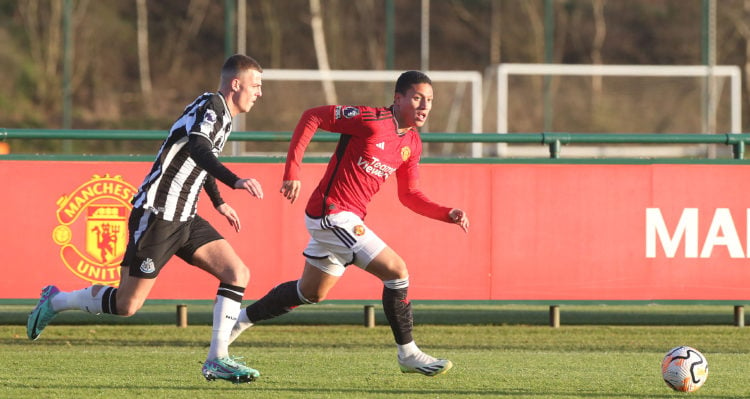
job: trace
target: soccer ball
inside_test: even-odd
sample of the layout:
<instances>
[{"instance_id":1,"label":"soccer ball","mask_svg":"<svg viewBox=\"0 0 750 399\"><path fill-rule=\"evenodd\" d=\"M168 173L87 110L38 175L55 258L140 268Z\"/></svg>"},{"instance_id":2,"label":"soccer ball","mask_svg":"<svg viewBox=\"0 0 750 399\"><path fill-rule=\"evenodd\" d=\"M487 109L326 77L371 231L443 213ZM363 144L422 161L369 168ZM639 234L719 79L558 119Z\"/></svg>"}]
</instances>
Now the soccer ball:
<instances>
[{"instance_id":1,"label":"soccer ball","mask_svg":"<svg viewBox=\"0 0 750 399\"><path fill-rule=\"evenodd\" d=\"M692 392L698 390L706 381L708 374L708 364L706 358L697 350L688 346L680 346L672 349L666 354L662 362L662 375L664 380L668 386L677 391L686 392Z\"/></svg>"}]
</instances>

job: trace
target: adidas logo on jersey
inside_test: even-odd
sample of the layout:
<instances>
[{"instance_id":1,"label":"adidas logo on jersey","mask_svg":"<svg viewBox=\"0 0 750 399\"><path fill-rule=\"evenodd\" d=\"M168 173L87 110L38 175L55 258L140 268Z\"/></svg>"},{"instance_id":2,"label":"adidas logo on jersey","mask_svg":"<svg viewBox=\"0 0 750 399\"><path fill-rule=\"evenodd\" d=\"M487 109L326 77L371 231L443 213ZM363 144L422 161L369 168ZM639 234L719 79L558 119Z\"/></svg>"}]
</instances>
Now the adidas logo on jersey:
<instances>
[{"instance_id":1,"label":"adidas logo on jersey","mask_svg":"<svg viewBox=\"0 0 750 399\"><path fill-rule=\"evenodd\" d=\"M382 150L386 149L385 148L385 143L383 142L381 142L376 144L376 147Z\"/></svg>"}]
</instances>

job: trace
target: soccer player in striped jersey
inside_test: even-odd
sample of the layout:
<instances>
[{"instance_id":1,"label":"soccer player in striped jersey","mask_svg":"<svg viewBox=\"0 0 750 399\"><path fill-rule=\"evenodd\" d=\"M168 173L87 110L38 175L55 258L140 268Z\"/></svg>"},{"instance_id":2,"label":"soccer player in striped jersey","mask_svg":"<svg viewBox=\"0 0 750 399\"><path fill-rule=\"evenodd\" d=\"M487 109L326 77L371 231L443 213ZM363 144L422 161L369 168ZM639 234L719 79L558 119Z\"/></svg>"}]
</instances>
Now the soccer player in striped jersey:
<instances>
[{"instance_id":1,"label":"soccer player in striped jersey","mask_svg":"<svg viewBox=\"0 0 750 399\"><path fill-rule=\"evenodd\" d=\"M121 266L121 276L118 288L96 285L72 292L62 292L54 284L44 288L39 302L28 318L27 333L29 339L36 340L53 317L61 311L78 309L95 314L106 313L122 316L131 316L141 308L151 290L162 267L174 255L216 277L219 283L213 314L213 331L207 358L201 370L206 380L225 379L236 383L253 381L260 373L228 355L230 333L240 310L245 288L249 280L249 270L226 240L205 220L195 213L199 194L204 187L216 210L225 217L236 232L240 230L240 219L234 209L222 199L216 183L217 179L231 188L245 190L254 197L263 199L262 187L254 178L239 178L217 159L231 133L233 117L250 110L262 94L262 67L252 58L238 53L227 59L222 67L219 92L202 94L186 107L163 142L153 165L133 199L133 208L129 220L129 240Z\"/></svg>"},{"instance_id":2,"label":"soccer player in striped jersey","mask_svg":"<svg viewBox=\"0 0 750 399\"><path fill-rule=\"evenodd\" d=\"M409 71L400 75L396 83L393 105L388 107L350 106L323 106L305 110L296 127L290 143L281 190L284 197L294 203L299 196L301 184L299 178L303 153L317 129L340 133L341 137L322 179L314 190L306 206L306 225L311 237L303 254L307 259L300 279L280 284L241 313L230 338L230 343L244 330L257 322L282 315L303 304L317 303L323 300L345 271L346 265L355 264L383 282L382 305L398 347L398 361L402 372L433 376L447 371L453 366L449 360L435 358L421 351L412 338L412 308L407 296L409 274L404 260L371 230L364 223L367 205L388 177L396 173L399 200L411 210L433 219L458 225L466 232L470 223L464 211L439 205L429 200L418 188L418 163L423 149L418 130L426 121L432 106L433 90L429 76L417 71Z\"/></svg>"}]
</instances>

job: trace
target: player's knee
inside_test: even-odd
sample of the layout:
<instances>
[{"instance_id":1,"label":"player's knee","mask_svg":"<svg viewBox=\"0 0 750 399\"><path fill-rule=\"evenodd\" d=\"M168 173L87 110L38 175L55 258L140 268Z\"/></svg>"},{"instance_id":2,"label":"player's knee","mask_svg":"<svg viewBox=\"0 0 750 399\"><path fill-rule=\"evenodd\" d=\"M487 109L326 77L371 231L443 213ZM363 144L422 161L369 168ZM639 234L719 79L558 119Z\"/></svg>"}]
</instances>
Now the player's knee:
<instances>
[{"instance_id":1,"label":"player's knee","mask_svg":"<svg viewBox=\"0 0 750 399\"><path fill-rule=\"evenodd\" d=\"M239 286L246 287L249 282L251 274L249 268L242 264L240 266L236 267L235 278Z\"/></svg>"},{"instance_id":2,"label":"player's knee","mask_svg":"<svg viewBox=\"0 0 750 399\"><path fill-rule=\"evenodd\" d=\"M298 296L301 301L308 304L314 304L318 303L322 301L326 298L327 292L323 290L318 287L305 287L301 285L298 285Z\"/></svg>"},{"instance_id":3,"label":"player's knee","mask_svg":"<svg viewBox=\"0 0 750 399\"><path fill-rule=\"evenodd\" d=\"M319 291L308 291L308 292L300 290L299 292L300 300L309 304L314 304L318 303L322 301L326 298L326 293Z\"/></svg>"},{"instance_id":4,"label":"player's knee","mask_svg":"<svg viewBox=\"0 0 750 399\"><path fill-rule=\"evenodd\" d=\"M135 315L142 307L146 299L142 299L124 295L119 290L116 294L116 300L114 304L116 309L116 315L125 317L129 317Z\"/></svg>"},{"instance_id":5,"label":"player's knee","mask_svg":"<svg viewBox=\"0 0 750 399\"><path fill-rule=\"evenodd\" d=\"M399 280L408 279L409 273L405 262L400 257L395 259L389 263L387 268L388 272L387 280Z\"/></svg>"},{"instance_id":6,"label":"player's knee","mask_svg":"<svg viewBox=\"0 0 750 399\"><path fill-rule=\"evenodd\" d=\"M227 268L219 277L221 281L229 284L243 287L247 286L250 279L250 270L242 263L238 263L240 264L233 265Z\"/></svg>"},{"instance_id":7,"label":"player's knee","mask_svg":"<svg viewBox=\"0 0 750 399\"><path fill-rule=\"evenodd\" d=\"M138 303L134 301L125 301L119 302L118 300L117 305L117 316L129 317L134 315L142 308L142 303Z\"/></svg>"}]
</instances>

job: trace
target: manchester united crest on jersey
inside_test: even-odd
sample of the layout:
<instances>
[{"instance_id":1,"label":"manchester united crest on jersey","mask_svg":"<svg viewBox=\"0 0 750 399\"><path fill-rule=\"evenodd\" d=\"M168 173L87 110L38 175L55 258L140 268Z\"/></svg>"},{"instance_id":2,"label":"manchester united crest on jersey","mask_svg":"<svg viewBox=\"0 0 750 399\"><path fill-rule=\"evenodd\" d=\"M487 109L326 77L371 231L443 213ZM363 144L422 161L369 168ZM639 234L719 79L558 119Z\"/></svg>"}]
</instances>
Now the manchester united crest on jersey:
<instances>
[{"instance_id":1,"label":"manchester united crest on jersey","mask_svg":"<svg viewBox=\"0 0 750 399\"><path fill-rule=\"evenodd\" d=\"M411 154L411 149L407 146L405 146L401 148L401 157L403 161L407 161L410 158Z\"/></svg>"}]
</instances>

